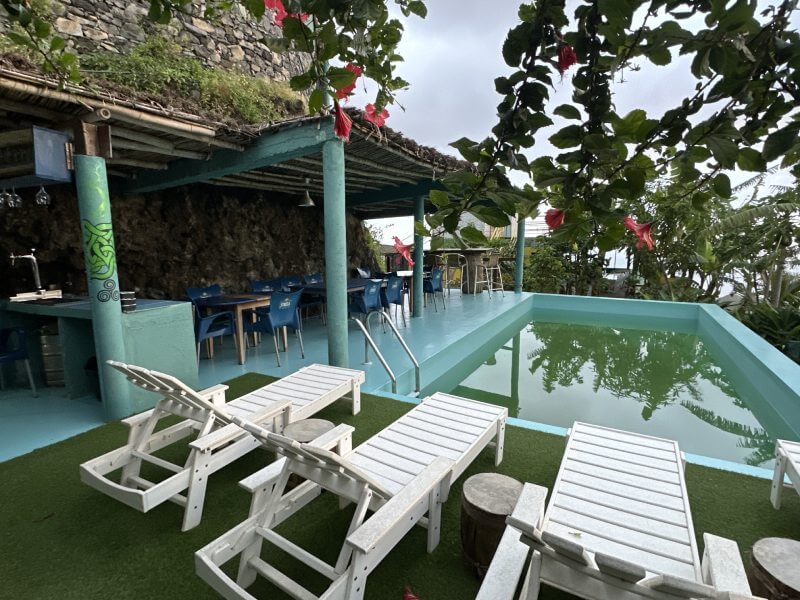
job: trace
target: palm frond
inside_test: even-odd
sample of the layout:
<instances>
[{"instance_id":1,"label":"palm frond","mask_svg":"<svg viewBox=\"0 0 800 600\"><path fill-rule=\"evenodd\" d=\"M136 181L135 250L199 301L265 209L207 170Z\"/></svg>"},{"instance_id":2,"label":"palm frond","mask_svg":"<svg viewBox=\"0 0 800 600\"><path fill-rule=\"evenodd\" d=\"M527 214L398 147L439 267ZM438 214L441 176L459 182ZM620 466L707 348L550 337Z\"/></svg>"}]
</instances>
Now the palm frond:
<instances>
[{"instance_id":1,"label":"palm frond","mask_svg":"<svg viewBox=\"0 0 800 600\"><path fill-rule=\"evenodd\" d=\"M770 204L744 209L720 221L706 230L707 235L716 235L730 229L740 229L749 226L757 219L773 217L778 212L795 212L800 213L800 203L781 203L777 204Z\"/></svg>"}]
</instances>

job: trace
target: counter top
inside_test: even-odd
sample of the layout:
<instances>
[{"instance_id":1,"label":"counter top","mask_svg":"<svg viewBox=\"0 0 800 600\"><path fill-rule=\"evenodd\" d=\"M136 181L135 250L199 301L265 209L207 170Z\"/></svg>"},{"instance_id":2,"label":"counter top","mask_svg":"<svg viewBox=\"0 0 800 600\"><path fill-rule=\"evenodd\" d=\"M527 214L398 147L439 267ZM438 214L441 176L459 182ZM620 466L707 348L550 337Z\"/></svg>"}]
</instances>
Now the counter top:
<instances>
[{"instance_id":1,"label":"counter top","mask_svg":"<svg viewBox=\"0 0 800 600\"><path fill-rule=\"evenodd\" d=\"M33 302L11 302L5 299L0 300L0 310L46 316L85 319L91 319L91 306L89 298L72 301L48 304ZM130 313L123 313L123 318L151 310L186 304L185 302L160 300L137 299L137 309Z\"/></svg>"}]
</instances>

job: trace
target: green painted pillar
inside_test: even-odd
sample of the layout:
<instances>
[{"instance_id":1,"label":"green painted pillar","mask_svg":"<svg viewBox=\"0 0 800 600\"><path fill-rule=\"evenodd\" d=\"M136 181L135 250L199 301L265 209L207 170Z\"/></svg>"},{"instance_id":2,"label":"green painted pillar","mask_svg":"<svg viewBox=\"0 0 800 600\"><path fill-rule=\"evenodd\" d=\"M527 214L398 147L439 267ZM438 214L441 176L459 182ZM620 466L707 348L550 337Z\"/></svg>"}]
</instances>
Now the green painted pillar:
<instances>
[{"instance_id":1,"label":"green painted pillar","mask_svg":"<svg viewBox=\"0 0 800 600\"><path fill-rule=\"evenodd\" d=\"M134 410L129 401L129 385L124 376L106 364L107 359L126 361L116 257L111 215L111 208L107 180L105 160L100 157L77 155L74 158L76 183L83 240L83 245L92 315L93 334L103 400L107 420L116 420L130 415Z\"/></svg>"},{"instance_id":2,"label":"green painted pillar","mask_svg":"<svg viewBox=\"0 0 800 600\"><path fill-rule=\"evenodd\" d=\"M525 251L525 219L518 217L517 220L517 229L516 252L515 269L514 292L518 293L522 292Z\"/></svg>"},{"instance_id":3,"label":"green painted pillar","mask_svg":"<svg viewBox=\"0 0 800 600\"><path fill-rule=\"evenodd\" d=\"M323 145L324 211L325 277L327 296L328 361L331 366L349 367L347 291L348 267L347 260L344 145L340 139L326 141Z\"/></svg>"},{"instance_id":4,"label":"green painted pillar","mask_svg":"<svg viewBox=\"0 0 800 600\"><path fill-rule=\"evenodd\" d=\"M413 301L413 317L421 317L423 308L423 287L424 237L415 233L414 238L413 261L414 259L413 274L413 290L414 294ZM415 198L414 215L415 222L422 222L424 218L425 195Z\"/></svg>"}]
</instances>

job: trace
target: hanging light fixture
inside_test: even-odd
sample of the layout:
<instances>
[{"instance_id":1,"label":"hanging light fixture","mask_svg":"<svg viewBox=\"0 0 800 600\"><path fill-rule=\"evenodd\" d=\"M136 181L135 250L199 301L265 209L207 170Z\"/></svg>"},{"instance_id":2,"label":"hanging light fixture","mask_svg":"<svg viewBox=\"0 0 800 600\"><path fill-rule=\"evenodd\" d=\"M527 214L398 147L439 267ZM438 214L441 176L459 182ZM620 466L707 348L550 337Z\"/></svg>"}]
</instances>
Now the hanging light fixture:
<instances>
[{"instance_id":1,"label":"hanging light fixture","mask_svg":"<svg viewBox=\"0 0 800 600\"><path fill-rule=\"evenodd\" d=\"M0 208L7 206L11 207L9 203L10 198L11 200L11 195L7 192L5 188L4 187L1 194L0 192Z\"/></svg>"},{"instance_id":2,"label":"hanging light fixture","mask_svg":"<svg viewBox=\"0 0 800 600\"><path fill-rule=\"evenodd\" d=\"M310 179L306 177L304 180L306 188L303 195L303 199L299 205L298 203L298 207L308 208L316 206L313 200L310 196L308 189L309 183L310 183Z\"/></svg>"},{"instance_id":3,"label":"hanging light fixture","mask_svg":"<svg viewBox=\"0 0 800 600\"><path fill-rule=\"evenodd\" d=\"M13 187L11 194L6 198L6 202L9 207L14 208L18 208L22 206L22 197L16 192Z\"/></svg>"},{"instance_id":4,"label":"hanging light fixture","mask_svg":"<svg viewBox=\"0 0 800 600\"><path fill-rule=\"evenodd\" d=\"M51 198L42 185L38 191L35 196L35 200L37 205L46 206L50 205Z\"/></svg>"}]
</instances>

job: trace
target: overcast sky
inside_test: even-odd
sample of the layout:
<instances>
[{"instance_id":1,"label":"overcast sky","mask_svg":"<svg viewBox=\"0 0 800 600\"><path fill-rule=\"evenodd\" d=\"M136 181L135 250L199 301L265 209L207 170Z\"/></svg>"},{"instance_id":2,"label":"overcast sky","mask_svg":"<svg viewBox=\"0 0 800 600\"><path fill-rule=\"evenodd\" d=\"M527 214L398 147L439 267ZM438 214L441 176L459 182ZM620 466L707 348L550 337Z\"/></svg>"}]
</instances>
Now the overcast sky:
<instances>
[{"instance_id":1,"label":"overcast sky","mask_svg":"<svg viewBox=\"0 0 800 600\"><path fill-rule=\"evenodd\" d=\"M494 78L510 71L502 59L501 48L509 29L518 23L517 10L520 2L513 0L495 0L491 2L472 0L427 0L428 16L424 19L413 17L404 20L405 32L399 51L406 61L398 66L397 73L412 85L397 96L404 110L397 106L389 107L390 115L387 125L420 143L451 154L457 154L448 144L463 136L476 140L485 138L496 121L496 106L501 98L494 90ZM618 113L623 115L635 108L644 108L650 117L657 118L691 92L697 82L689 72L687 57L680 57L666 67L655 67L646 60L640 61L641 71L624 73L624 82L614 85L614 102ZM407 242L414 235L411 217L393 220L383 219L374 222L384 230L383 239L388 242L394 234ZM546 139L564 124L555 117L556 126L537 132L535 146L527 153L532 157L554 153ZM572 92L571 77L574 68L560 83L556 75L555 92L551 91L551 107L570 101ZM367 92L361 79L351 103L360 107L374 99L375 87L367 85ZM729 172L733 185L750 177L752 173ZM787 175L778 175L769 182L786 184L792 181ZM513 180L520 185L527 180L524 175L516 175ZM795 28L800 20L796 12L792 20ZM759 6L767 6L768 2L759 1Z\"/></svg>"}]
</instances>

